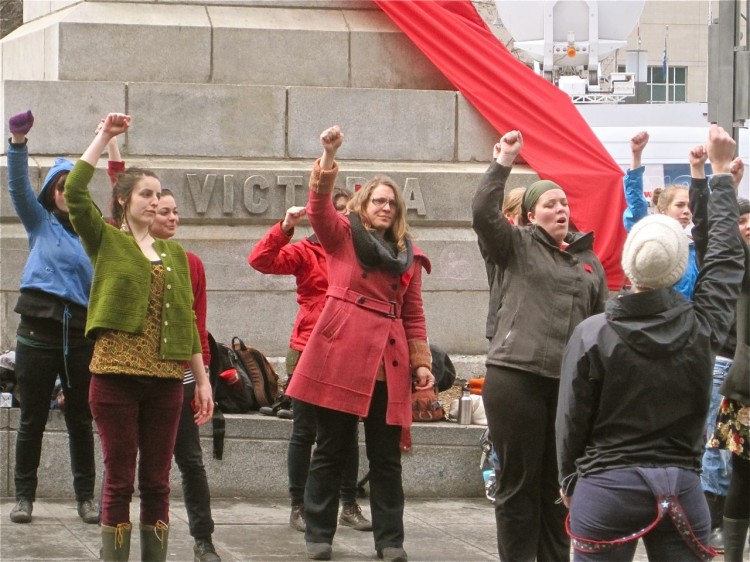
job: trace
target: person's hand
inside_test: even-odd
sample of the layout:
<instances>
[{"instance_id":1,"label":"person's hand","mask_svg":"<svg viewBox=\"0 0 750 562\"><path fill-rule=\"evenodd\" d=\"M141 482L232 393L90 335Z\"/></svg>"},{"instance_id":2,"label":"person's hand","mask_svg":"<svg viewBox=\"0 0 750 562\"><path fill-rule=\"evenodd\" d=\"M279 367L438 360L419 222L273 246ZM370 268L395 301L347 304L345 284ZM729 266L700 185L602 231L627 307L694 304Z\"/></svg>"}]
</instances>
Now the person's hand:
<instances>
[{"instance_id":1,"label":"person's hand","mask_svg":"<svg viewBox=\"0 0 750 562\"><path fill-rule=\"evenodd\" d=\"M320 138L324 151L328 154L333 157L343 142L344 136L341 130L338 126L332 126L321 133Z\"/></svg>"},{"instance_id":2,"label":"person's hand","mask_svg":"<svg viewBox=\"0 0 750 562\"><path fill-rule=\"evenodd\" d=\"M649 139L649 133L646 131L642 131L634 135L630 140L630 149L632 154L641 156L640 155L643 151L648 143Z\"/></svg>"},{"instance_id":3,"label":"person's hand","mask_svg":"<svg viewBox=\"0 0 750 562\"><path fill-rule=\"evenodd\" d=\"M25 136L32 128L34 121L34 117L30 109L26 111L14 115L9 118L9 130L12 135L18 135Z\"/></svg>"},{"instance_id":4,"label":"person's hand","mask_svg":"<svg viewBox=\"0 0 750 562\"><path fill-rule=\"evenodd\" d=\"M209 421L212 417L214 408L214 405L211 388L206 376L204 383L196 382L193 404L194 416L195 423L198 425L202 425Z\"/></svg>"},{"instance_id":5,"label":"person's hand","mask_svg":"<svg viewBox=\"0 0 750 562\"><path fill-rule=\"evenodd\" d=\"M512 165L516 158L523 148L523 138L521 132L517 130L513 130L504 134L493 149L493 154L498 164L508 167Z\"/></svg>"},{"instance_id":6,"label":"person's hand","mask_svg":"<svg viewBox=\"0 0 750 562\"><path fill-rule=\"evenodd\" d=\"M566 508L570 509L571 498L572 500L571 496L566 495L562 488L561 488L559 493L563 504Z\"/></svg>"},{"instance_id":7,"label":"person's hand","mask_svg":"<svg viewBox=\"0 0 750 562\"><path fill-rule=\"evenodd\" d=\"M30 109L28 111L11 116L9 120L9 130L11 134L11 142L15 144L21 144L25 142L26 136L33 126L34 121L34 117Z\"/></svg>"},{"instance_id":8,"label":"person's hand","mask_svg":"<svg viewBox=\"0 0 750 562\"><path fill-rule=\"evenodd\" d=\"M744 164L743 160L739 156L730 162L729 171L733 178L733 183L736 191L737 190L742 180L744 173Z\"/></svg>"},{"instance_id":9,"label":"person's hand","mask_svg":"<svg viewBox=\"0 0 750 562\"><path fill-rule=\"evenodd\" d=\"M433 387L435 383L435 379L430 370L427 367L421 366L416 369L415 374L416 379L415 384L415 389L418 390L428 389Z\"/></svg>"},{"instance_id":10,"label":"person's hand","mask_svg":"<svg viewBox=\"0 0 750 562\"><path fill-rule=\"evenodd\" d=\"M707 160L708 156L706 149L703 145L697 145L690 150L689 155L689 163L691 167L698 167L703 168Z\"/></svg>"},{"instance_id":11,"label":"person's hand","mask_svg":"<svg viewBox=\"0 0 750 562\"><path fill-rule=\"evenodd\" d=\"M290 234L291 232L306 214L306 207L294 206L287 209L285 217L281 224L281 228L284 233Z\"/></svg>"},{"instance_id":12,"label":"person's hand","mask_svg":"<svg viewBox=\"0 0 750 562\"><path fill-rule=\"evenodd\" d=\"M117 136L127 131L131 122L131 117L128 115L120 113L109 113L100 125L99 134L103 134L109 138Z\"/></svg>"},{"instance_id":13,"label":"person's hand","mask_svg":"<svg viewBox=\"0 0 750 562\"><path fill-rule=\"evenodd\" d=\"M721 127L713 123L709 130L708 141L706 145L706 149L712 168L714 174L725 173L730 173L730 165L735 156L736 143L729 133L728 133Z\"/></svg>"}]
</instances>

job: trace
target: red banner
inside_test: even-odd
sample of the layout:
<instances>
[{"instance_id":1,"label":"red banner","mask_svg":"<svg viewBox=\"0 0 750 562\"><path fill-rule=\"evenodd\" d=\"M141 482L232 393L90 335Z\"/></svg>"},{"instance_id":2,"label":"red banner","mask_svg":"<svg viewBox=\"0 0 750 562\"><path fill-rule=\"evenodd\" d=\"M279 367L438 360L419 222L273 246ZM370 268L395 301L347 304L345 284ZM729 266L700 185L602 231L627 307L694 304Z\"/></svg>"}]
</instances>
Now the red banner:
<instances>
[{"instance_id":1,"label":"red banner","mask_svg":"<svg viewBox=\"0 0 750 562\"><path fill-rule=\"evenodd\" d=\"M375 0L378 5L500 134L509 130L520 129L524 137L523 158L541 178L555 181L565 190L570 202L572 220L580 230L595 232L595 250L605 268L610 289L618 291L624 278L620 264L621 251L626 235L621 218L625 207L622 183L623 173L582 117L568 96L515 58L492 33L469 0L427 1L403 1ZM491 154L492 146L487 145L487 154Z\"/></svg>"}]
</instances>

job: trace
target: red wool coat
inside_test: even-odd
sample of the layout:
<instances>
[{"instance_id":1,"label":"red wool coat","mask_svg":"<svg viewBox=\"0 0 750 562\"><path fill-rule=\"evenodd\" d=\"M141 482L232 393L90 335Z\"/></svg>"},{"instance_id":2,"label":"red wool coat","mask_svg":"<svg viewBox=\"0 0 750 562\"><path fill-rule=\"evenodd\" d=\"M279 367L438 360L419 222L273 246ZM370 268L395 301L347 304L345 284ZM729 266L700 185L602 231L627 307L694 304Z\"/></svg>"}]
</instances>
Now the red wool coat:
<instances>
[{"instance_id":1,"label":"red wool coat","mask_svg":"<svg viewBox=\"0 0 750 562\"><path fill-rule=\"evenodd\" d=\"M299 307L290 340L290 348L300 352L304 350L310 335L323 309L328 282L325 252L320 244L312 242L307 238L289 245L291 237L283 233L280 222L275 224L253 249L248 257L248 263L255 269L263 274L286 275L294 275L297 283L297 300Z\"/></svg>"},{"instance_id":2,"label":"red wool coat","mask_svg":"<svg viewBox=\"0 0 750 562\"><path fill-rule=\"evenodd\" d=\"M338 170L321 170L317 161L310 180L310 195L307 210L308 217L327 255L329 287L325 306L297 366L286 393L291 397L324 407L360 416L367 416L379 366L383 364L388 388L387 424L408 427L412 422L411 405L412 371L419 366L431 367L423 353L417 364L410 364L410 347L412 359L421 356L414 353L415 346L426 349L426 330L421 291L422 267L430 272L430 262L418 248L414 247L414 259L407 271L400 275L377 269L364 269L357 260L348 217L338 214L329 201Z\"/></svg>"}]
</instances>

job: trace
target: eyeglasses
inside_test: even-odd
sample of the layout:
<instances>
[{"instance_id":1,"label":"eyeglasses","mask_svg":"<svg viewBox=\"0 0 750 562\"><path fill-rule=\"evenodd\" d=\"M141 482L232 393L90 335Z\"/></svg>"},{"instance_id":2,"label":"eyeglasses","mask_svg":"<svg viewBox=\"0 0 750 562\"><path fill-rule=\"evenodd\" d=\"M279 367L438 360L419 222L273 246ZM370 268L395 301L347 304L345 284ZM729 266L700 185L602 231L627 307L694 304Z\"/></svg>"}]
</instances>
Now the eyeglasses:
<instances>
[{"instance_id":1,"label":"eyeglasses","mask_svg":"<svg viewBox=\"0 0 750 562\"><path fill-rule=\"evenodd\" d=\"M378 208L382 208L388 205L392 209L397 209L397 202L395 199L379 198L373 198L369 200L374 206Z\"/></svg>"}]
</instances>

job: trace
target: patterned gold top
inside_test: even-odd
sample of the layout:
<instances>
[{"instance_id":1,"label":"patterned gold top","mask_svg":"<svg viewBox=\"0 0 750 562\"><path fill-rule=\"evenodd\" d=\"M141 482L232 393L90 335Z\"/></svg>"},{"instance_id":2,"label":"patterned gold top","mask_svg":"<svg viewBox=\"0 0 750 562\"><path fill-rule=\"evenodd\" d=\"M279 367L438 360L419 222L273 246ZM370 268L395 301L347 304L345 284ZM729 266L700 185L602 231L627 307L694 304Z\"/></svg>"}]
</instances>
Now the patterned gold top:
<instances>
[{"instance_id":1,"label":"patterned gold top","mask_svg":"<svg viewBox=\"0 0 750 562\"><path fill-rule=\"evenodd\" d=\"M143 332L139 334L133 334L117 330L105 330L100 332L96 340L93 357L90 367L91 372L97 374L121 374L176 379L182 379L184 362L172 360L159 360L162 303L164 295L164 265L160 262L153 262L146 320Z\"/></svg>"}]
</instances>

